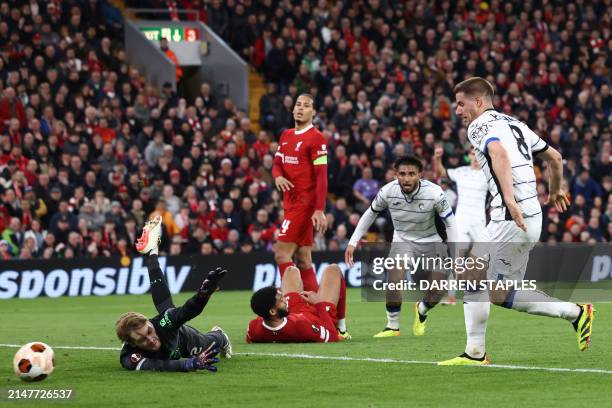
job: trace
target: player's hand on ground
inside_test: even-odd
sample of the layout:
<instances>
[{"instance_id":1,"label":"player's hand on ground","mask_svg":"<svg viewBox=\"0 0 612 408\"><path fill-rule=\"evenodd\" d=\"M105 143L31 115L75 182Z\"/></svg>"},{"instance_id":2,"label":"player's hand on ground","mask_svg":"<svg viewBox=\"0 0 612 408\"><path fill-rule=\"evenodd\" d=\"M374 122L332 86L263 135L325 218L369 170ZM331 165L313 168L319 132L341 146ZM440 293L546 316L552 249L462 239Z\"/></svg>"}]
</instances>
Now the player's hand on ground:
<instances>
[{"instance_id":1,"label":"player's hand on ground","mask_svg":"<svg viewBox=\"0 0 612 408\"><path fill-rule=\"evenodd\" d=\"M218 267L214 270L209 271L207 276L202 284L201 288L197 291L201 294L205 296L211 296L217 288L219 282L228 271L221 268L222 267Z\"/></svg>"},{"instance_id":2,"label":"player's hand on ground","mask_svg":"<svg viewBox=\"0 0 612 408\"><path fill-rule=\"evenodd\" d=\"M350 267L354 266L354 253L355 247L351 245L348 245L345 251L345 261Z\"/></svg>"},{"instance_id":3,"label":"player's hand on ground","mask_svg":"<svg viewBox=\"0 0 612 408\"><path fill-rule=\"evenodd\" d=\"M284 192L288 191L295 186L290 181L283 176L279 176L275 178L275 184L278 190L280 190Z\"/></svg>"},{"instance_id":4,"label":"player's hand on ground","mask_svg":"<svg viewBox=\"0 0 612 408\"><path fill-rule=\"evenodd\" d=\"M300 296L307 302L311 304L316 304L320 301L318 293L313 291L302 291L301 293L300 291Z\"/></svg>"},{"instance_id":5,"label":"player's hand on ground","mask_svg":"<svg viewBox=\"0 0 612 408\"><path fill-rule=\"evenodd\" d=\"M322 210L318 210L313 213L313 214L311 218L316 231L318 234L322 234L326 231L327 227L327 219L324 214Z\"/></svg>"},{"instance_id":6,"label":"player's hand on ground","mask_svg":"<svg viewBox=\"0 0 612 408\"><path fill-rule=\"evenodd\" d=\"M217 372L217 367L213 365L220 361L216 357L219 352L219 348L216 347L216 343L214 341L209 347L198 355L197 355L185 360L185 368L189 371L200 370L204 369L213 372Z\"/></svg>"},{"instance_id":7,"label":"player's hand on ground","mask_svg":"<svg viewBox=\"0 0 612 408\"><path fill-rule=\"evenodd\" d=\"M506 204L508 211L510 211L512 218L518 227L522 230L526 232L527 230L522 213L522 212L518 204L514 201L515 202L507 202Z\"/></svg>"},{"instance_id":8,"label":"player's hand on ground","mask_svg":"<svg viewBox=\"0 0 612 408\"><path fill-rule=\"evenodd\" d=\"M561 190L557 192L550 192L547 203L549 205L554 205L558 212L562 213L566 211L570 204L570 201L564 191Z\"/></svg>"}]
</instances>

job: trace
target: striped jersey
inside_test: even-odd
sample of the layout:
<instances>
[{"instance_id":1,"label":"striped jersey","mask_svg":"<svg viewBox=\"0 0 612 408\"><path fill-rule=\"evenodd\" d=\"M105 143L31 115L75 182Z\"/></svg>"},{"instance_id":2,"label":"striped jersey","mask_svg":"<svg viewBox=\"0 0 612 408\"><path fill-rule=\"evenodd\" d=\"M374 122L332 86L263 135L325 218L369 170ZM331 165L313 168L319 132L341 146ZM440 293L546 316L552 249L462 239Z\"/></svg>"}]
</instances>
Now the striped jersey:
<instances>
[{"instance_id":1,"label":"striped jersey","mask_svg":"<svg viewBox=\"0 0 612 408\"><path fill-rule=\"evenodd\" d=\"M427 180L421 180L417 188L410 194L404 193L398 181L394 180L381 188L372 202L370 207L376 214L388 208L394 227L393 242L443 242L436 229L435 220L436 213L444 219L454 214L441 187Z\"/></svg>"},{"instance_id":2,"label":"striped jersey","mask_svg":"<svg viewBox=\"0 0 612 408\"><path fill-rule=\"evenodd\" d=\"M476 157L485 175L492 198L490 212L491 220L513 220L504 203L497 177L493 170L487 148L488 143L495 141L500 141L507 152L512 169L513 189L515 199L526 217L533 216L541 213L541 208L537 196L536 179L533 167L533 155L542 152L548 148L548 144L538 136L524 123L512 117L491 109L486 111L471 123L468 128L468 138L476 150Z\"/></svg>"},{"instance_id":3,"label":"striped jersey","mask_svg":"<svg viewBox=\"0 0 612 408\"><path fill-rule=\"evenodd\" d=\"M463 166L453 169L447 169L448 178L456 183L458 196L455 214L457 220L459 229L469 226L461 224L486 224L486 198L488 190L487 180L483 172L478 169L473 169L469 166Z\"/></svg>"}]
</instances>

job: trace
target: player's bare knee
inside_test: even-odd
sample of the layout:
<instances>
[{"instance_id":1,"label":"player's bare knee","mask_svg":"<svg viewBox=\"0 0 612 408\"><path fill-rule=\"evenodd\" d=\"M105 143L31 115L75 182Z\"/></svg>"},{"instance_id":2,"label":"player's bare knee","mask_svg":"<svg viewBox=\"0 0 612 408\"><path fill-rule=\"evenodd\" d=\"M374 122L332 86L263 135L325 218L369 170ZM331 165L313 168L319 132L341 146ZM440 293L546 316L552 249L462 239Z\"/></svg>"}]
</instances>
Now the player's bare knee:
<instances>
[{"instance_id":1,"label":"player's bare knee","mask_svg":"<svg viewBox=\"0 0 612 408\"><path fill-rule=\"evenodd\" d=\"M339 280L343 278L343 276L342 272L340 268L337 264L333 263L335 264L331 264L326 267L323 273L323 277L327 277L327 279Z\"/></svg>"},{"instance_id":2,"label":"player's bare knee","mask_svg":"<svg viewBox=\"0 0 612 408\"><path fill-rule=\"evenodd\" d=\"M326 267L326 270L332 271L334 271L329 273L335 273L341 276L342 274L342 272L338 264L334 263L332 263Z\"/></svg>"},{"instance_id":3,"label":"player's bare knee","mask_svg":"<svg viewBox=\"0 0 612 408\"><path fill-rule=\"evenodd\" d=\"M303 284L301 279L300 272L298 268L294 266L290 266L284 272L281 284L281 289L283 293L297 292L301 292L303 289Z\"/></svg>"},{"instance_id":4,"label":"player's bare knee","mask_svg":"<svg viewBox=\"0 0 612 408\"><path fill-rule=\"evenodd\" d=\"M291 266L286 269L284 274L283 279L300 279L300 272L298 268L294 266Z\"/></svg>"}]
</instances>

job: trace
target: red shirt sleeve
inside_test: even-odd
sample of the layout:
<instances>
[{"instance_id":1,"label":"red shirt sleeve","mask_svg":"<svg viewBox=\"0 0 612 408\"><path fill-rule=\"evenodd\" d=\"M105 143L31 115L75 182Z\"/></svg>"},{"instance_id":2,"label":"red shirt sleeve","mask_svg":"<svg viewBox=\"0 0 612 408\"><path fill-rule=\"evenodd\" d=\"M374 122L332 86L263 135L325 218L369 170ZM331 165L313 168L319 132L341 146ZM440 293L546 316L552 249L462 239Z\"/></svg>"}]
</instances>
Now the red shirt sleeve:
<instances>
[{"instance_id":1,"label":"red shirt sleeve","mask_svg":"<svg viewBox=\"0 0 612 408\"><path fill-rule=\"evenodd\" d=\"M318 137L312 142L310 153L310 157L313 162L316 181L315 202L315 209L318 210L323 211L325 208L328 187L327 166L327 146L326 141L322 134L318 133Z\"/></svg>"}]
</instances>

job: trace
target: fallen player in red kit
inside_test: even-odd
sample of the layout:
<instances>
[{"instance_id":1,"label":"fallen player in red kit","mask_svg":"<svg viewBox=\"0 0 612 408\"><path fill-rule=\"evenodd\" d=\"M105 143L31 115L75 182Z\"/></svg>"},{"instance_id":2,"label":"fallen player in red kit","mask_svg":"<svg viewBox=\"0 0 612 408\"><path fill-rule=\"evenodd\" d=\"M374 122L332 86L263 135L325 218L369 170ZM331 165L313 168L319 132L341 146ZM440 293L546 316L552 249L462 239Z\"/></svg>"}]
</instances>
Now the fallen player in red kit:
<instances>
[{"instance_id":1,"label":"fallen player in red kit","mask_svg":"<svg viewBox=\"0 0 612 408\"><path fill-rule=\"evenodd\" d=\"M346 284L340 268L335 264L331 264L325 269L317 292L311 291L304 291L300 271L297 267L288 267L283 275L280 289L273 286L265 287L255 292L251 299L251 309L259 316L250 321L246 337L247 343L328 342L335 342L341 340L336 327L338 320L345 318L346 300Z\"/></svg>"}]
</instances>

